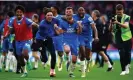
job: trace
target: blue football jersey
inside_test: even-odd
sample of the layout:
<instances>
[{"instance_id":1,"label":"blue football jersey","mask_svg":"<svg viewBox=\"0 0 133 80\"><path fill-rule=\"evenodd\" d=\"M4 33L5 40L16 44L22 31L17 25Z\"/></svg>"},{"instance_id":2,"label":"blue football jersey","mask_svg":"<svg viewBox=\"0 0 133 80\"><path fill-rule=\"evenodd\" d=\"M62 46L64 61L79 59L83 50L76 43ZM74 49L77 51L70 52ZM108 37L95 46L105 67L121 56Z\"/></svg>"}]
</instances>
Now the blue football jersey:
<instances>
[{"instance_id":1,"label":"blue football jersey","mask_svg":"<svg viewBox=\"0 0 133 80\"><path fill-rule=\"evenodd\" d=\"M92 36L92 31L91 24L95 23L94 22L91 16L87 14L85 14L83 18L80 18L78 14L74 14L76 15L73 15L74 20L79 21L83 22L82 23L83 28L82 26L82 33L80 34L87 37L88 36Z\"/></svg>"},{"instance_id":2,"label":"blue football jersey","mask_svg":"<svg viewBox=\"0 0 133 80\"><path fill-rule=\"evenodd\" d=\"M63 38L66 39L77 39L77 35L78 36L76 32L78 27L78 25L76 21L73 22L75 23L70 24L66 21L65 20L61 20L60 26L65 32L63 34Z\"/></svg>"},{"instance_id":3,"label":"blue football jersey","mask_svg":"<svg viewBox=\"0 0 133 80\"><path fill-rule=\"evenodd\" d=\"M56 33L55 32L54 28L54 24L57 24L59 26L60 25L59 20L58 20L54 18L53 18L51 22L45 21L47 20L42 20L39 25L39 28L37 33L36 36L37 39L42 39L42 40L47 38L48 37L54 37Z\"/></svg>"}]
</instances>

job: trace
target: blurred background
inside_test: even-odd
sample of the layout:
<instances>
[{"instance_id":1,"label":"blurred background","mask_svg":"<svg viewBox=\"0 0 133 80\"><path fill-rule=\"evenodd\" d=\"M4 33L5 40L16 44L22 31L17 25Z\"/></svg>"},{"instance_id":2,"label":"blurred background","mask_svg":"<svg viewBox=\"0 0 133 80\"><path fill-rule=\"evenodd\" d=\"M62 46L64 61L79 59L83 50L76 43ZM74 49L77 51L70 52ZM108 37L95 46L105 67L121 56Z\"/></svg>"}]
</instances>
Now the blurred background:
<instances>
[{"instance_id":1,"label":"blurred background","mask_svg":"<svg viewBox=\"0 0 133 80\"><path fill-rule=\"evenodd\" d=\"M70 6L74 8L74 12L77 13L77 9L81 6L85 8L87 13L91 13L92 10L97 9L102 13L100 14L105 14L109 17L113 14L115 14L115 9L114 9L116 4L120 4L120 3L124 5L125 9L125 13L131 16L133 16L133 1L0 1L0 12L4 12L5 13L12 10L13 11L17 4L18 5L23 5L25 7L26 11L26 16L28 17L32 16L29 14L36 13L40 15L38 16L42 16L41 19L42 19L43 12L42 11L43 7L50 7L54 5L58 6L60 10L60 14L64 14L64 11L66 7ZM132 18L133 20L133 17Z\"/></svg>"},{"instance_id":2,"label":"blurred background","mask_svg":"<svg viewBox=\"0 0 133 80\"><path fill-rule=\"evenodd\" d=\"M132 33L133 33L133 1L0 1L0 13L3 13L4 15L9 11L14 11L15 7L18 5L22 5L24 6L26 11L25 15L30 18L31 18L32 14L36 13L40 16L40 20L42 20L44 17L43 11L43 7L48 7L55 6L55 5L59 7L60 11L60 14L63 15L64 13L65 8L69 6L73 7L75 13L77 13L77 9L81 6L85 8L87 13L90 14L92 10L95 10L96 9L100 11L102 15L106 15L108 21L110 20L111 16L115 14L115 8L116 4L123 4L125 8L125 13L131 16L130 25ZM119 55L116 48L111 44L108 47L108 53L112 59L119 59ZM132 53L132 60L133 58L133 51ZM132 40L133 42L133 39Z\"/></svg>"}]
</instances>

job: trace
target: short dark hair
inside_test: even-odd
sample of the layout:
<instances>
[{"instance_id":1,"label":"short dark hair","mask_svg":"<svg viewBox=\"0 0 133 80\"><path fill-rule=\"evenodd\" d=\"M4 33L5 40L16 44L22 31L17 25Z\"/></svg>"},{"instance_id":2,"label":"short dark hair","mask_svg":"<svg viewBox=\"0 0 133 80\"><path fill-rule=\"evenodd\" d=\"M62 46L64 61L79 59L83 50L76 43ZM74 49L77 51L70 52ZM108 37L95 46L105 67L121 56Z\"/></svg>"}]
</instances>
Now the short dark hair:
<instances>
[{"instance_id":1,"label":"short dark hair","mask_svg":"<svg viewBox=\"0 0 133 80\"><path fill-rule=\"evenodd\" d=\"M66 7L66 10L72 9L73 11L73 8L71 7Z\"/></svg>"},{"instance_id":2,"label":"short dark hair","mask_svg":"<svg viewBox=\"0 0 133 80\"><path fill-rule=\"evenodd\" d=\"M55 9L56 9L58 14L60 13L60 11L58 7L54 5L55 6L51 6Z\"/></svg>"},{"instance_id":3,"label":"short dark hair","mask_svg":"<svg viewBox=\"0 0 133 80\"><path fill-rule=\"evenodd\" d=\"M44 7L43 10L43 14L47 8L48 7Z\"/></svg>"},{"instance_id":4,"label":"short dark hair","mask_svg":"<svg viewBox=\"0 0 133 80\"><path fill-rule=\"evenodd\" d=\"M95 16L100 17L100 13L99 10L93 10L93 12L97 15Z\"/></svg>"},{"instance_id":5,"label":"short dark hair","mask_svg":"<svg viewBox=\"0 0 133 80\"><path fill-rule=\"evenodd\" d=\"M85 11L85 8L83 7L79 7L78 10L80 9L84 9Z\"/></svg>"},{"instance_id":6,"label":"short dark hair","mask_svg":"<svg viewBox=\"0 0 133 80\"><path fill-rule=\"evenodd\" d=\"M124 9L122 4L117 4L116 6L116 10L123 10Z\"/></svg>"},{"instance_id":7,"label":"short dark hair","mask_svg":"<svg viewBox=\"0 0 133 80\"><path fill-rule=\"evenodd\" d=\"M38 14L33 14L32 18L35 17L33 18L39 19L39 18Z\"/></svg>"},{"instance_id":8,"label":"short dark hair","mask_svg":"<svg viewBox=\"0 0 133 80\"><path fill-rule=\"evenodd\" d=\"M25 8L23 6L19 5L15 8L15 13L18 9L22 10L23 14L25 12Z\"/></svg>"},{"instance_id":9,"label":"short dark hair","mask_svg":"<svg viewBox=\"0 0 133 80\"><path fill-rule=\"evenodd\" d=\"M50 8L46 8L44 11L44 15L45 15L49 12L52 12Z\"/></svg>"},{"instance_id":10,"label":"short dark hair","mask_svg":"<svg viewBox=\"0 0 133 80\"><path fill-rule=\"evenodd\" d=\"M10 17L13 17L14 16L14 12L10 11L6 14Z\"/></svg>"}]
</instances>

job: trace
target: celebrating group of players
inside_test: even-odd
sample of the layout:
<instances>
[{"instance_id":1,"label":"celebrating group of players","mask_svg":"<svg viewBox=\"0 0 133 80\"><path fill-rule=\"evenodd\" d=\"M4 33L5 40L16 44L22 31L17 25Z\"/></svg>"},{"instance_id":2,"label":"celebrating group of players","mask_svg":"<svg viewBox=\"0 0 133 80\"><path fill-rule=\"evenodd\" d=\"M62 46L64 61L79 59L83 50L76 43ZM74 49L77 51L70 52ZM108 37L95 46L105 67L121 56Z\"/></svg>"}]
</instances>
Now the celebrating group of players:
<instances>
[{"instance_id":1,"label":"celebrating group of players","mask_svg":"<svg viewBox=\"0 0 133 80\"><path fill-rule=\"evenodd\" d=\"M34 69L38 69L38 62L39 58L45 66L48 60L48 55L46 54L50 53L51 57L50 72L50 76L53 77L56 75L55 70L56 62L58 66L58 70L61 71L64 57L64 55L66 56L67 68L70 77L75 77L73 73L74 70L76 66L77 58L81 59L80 60L81 72L81 77L86 77L86 72L90 71L89 70L89 64L92 58L92 52L96 52L100 54L105 62L107 63L108 67L107 72L111 71L113 68L113 63L109 56L106 54L106 50L109 43L108 42L106 38L108 37L108 26L106 22L105 16L100 16L100 12L97 10L92 11L92 14L90 15L86 13L84 8L83 7L79 7L77 11L77 14L74 14L73 9L72 7L67 7L65 10L65 14L63 15L59 15L58 13L58 9L55 5L50 8L46 8L45 6L43 10L45 17L39 24L39 16L36 14L33 15L31 20L24 15L25 11L25 9L23 6L19 5L15 8L15 16L13 12L8 12L6 18L3 22L0 27L0 31L3 32L3 36L1 40L2 44L1 45L2 53L0 59L0 71L2 71L3 63L4 61L5 63L5 71L14 71L18 73L22 72L24 74L20 77L25 77L28 75L27 68L27 66L30 71L31 67L31 64L29 58L29 54L28 54L32 49L32 53L35 58L35 64ZM38 51L41 53L41 57L37 55ZM5 57L6 55L6 60L4 59ZM58 55L58 60L57 58Z\"/></svg>"}]
</instances>

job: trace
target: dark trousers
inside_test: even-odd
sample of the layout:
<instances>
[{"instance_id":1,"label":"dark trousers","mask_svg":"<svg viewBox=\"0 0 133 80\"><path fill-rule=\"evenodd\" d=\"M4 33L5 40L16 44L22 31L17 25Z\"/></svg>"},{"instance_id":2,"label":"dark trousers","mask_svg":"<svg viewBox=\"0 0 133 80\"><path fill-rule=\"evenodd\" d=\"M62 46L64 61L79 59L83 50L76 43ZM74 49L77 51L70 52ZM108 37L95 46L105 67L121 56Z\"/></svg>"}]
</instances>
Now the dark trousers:
<instances>
[{"instance_id":1,"label":"dark trousers","mask_svg":"<svg viewBox=\"0 0 133 80\"><path fill-rule=\"evenodd\" d=\"M118 49L120 57L120 60L122 71L126 71L125 70L126 65L131 63L131 52L132 44L131 39L126 41L117 42L116 45Z\"/></svg>"},{"instance_id":2,"label":"dark trousers","mask_svg":"<svg viewBox=\"0 0 133 80\"><path fill-rule=\"evenodd\" d=\"M55 69L56 59L55 49L54 46L52 38L46 38L48 39L44 41L39 39L36 40L38 44L38 48L42 48L41 51L41 58L42 62L46 63L48 60L46 53L46 49L47 50L50 52L51 56L51 69Z\"/></svg>"}]
</instances>

